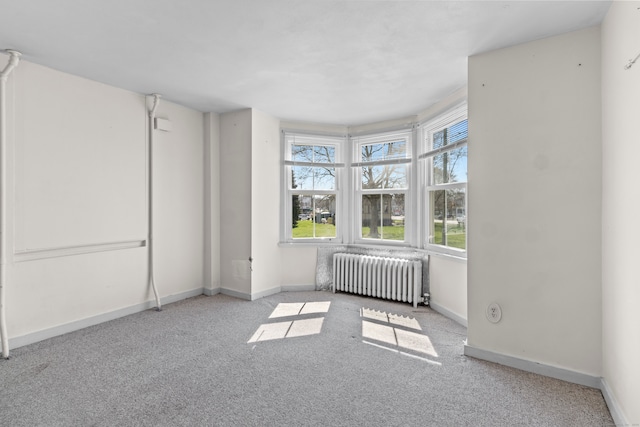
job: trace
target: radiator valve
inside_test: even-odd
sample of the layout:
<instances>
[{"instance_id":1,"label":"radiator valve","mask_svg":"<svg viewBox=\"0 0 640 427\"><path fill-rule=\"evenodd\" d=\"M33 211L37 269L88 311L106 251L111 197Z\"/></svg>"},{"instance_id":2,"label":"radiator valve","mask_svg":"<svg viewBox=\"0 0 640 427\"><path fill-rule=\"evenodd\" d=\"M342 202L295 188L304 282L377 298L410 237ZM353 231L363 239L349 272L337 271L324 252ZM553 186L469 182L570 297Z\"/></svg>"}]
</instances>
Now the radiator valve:
<instances>
[{"instance_id":1,"label":"radiator valve","mask_svg":"<svg viewBox=\"0 0 640 427\"><path fill-rule=\"evenodd\" d=\"M422 297L424 306L429 306L430 300L430 294L428 293L424 293L423 298Z\"/></svg>"}]
</instances>

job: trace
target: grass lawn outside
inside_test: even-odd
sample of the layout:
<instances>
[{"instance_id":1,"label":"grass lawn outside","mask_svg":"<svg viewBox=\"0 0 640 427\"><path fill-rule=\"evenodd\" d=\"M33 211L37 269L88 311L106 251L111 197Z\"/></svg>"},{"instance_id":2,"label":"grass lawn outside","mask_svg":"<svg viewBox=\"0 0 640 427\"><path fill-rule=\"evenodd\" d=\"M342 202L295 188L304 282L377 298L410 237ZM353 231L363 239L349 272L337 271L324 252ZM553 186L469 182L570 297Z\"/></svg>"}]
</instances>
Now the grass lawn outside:
<instances>
[{"instance_id":1,"label":"grass lawn outside","mask_svg":"<svg viewBox=\"0 0 640 427\"><path fill-rule=\"evenodd\" d=\"M375 239L390 240L395 240L404 241L404 233L405 229L404 225L400 226L395 226L382 226L378 227L378 233L380 237ZM368 227L362 227L362 238L369 238L370 228Z\"/></svg>"},{"instance_id":2,"label":"grass lawn outside","mask_svg":"<svg viewBox=\"0 0 640 427\"><path fill-rule=\"evenodd\" d=\"M447 246L460 249L466 249L466 228L461 225L453 225L449 224L447 232ZM434 224L434 238L432 243L437 244L442 244L442 231L443 225L441 221L440 222L436 221Z\"/></svg>"},{"instance_id":3,"label":"grass lawn outside","mask_svg":"<svg viewBox=\"0 0 640 427\"><path fill-rule=\"evenodd\" d=\"M336 238L336 228L334 224L329 224L315 223L311 220L299 220L296 227L292 229L292 238ZM314 233L314 224L315 226L315 236Z\"/></svg>"},{"instance_id":4,"label":"grass lawn outside","mask_svg":"<svg viewBox=\"0 0 640 427\"><path fill-rule=\"evenodd\" d=\"M334 224L329 224L315 223L311 220L300 220L295 228L292 229L293 238L336 238L336 228ZM447 232L447 246L460 249L466 249L466 228L461 225L453 225L449 224ZM404 225L394 225L378 227L378 232L382 237L377 239L403 241L405 229ZM434 238L432 243L437 244L442 244L442 222L435 221L434 226ZM367 239L370 231L370 227L362 227L362 237Z\"/></svg>"}]
</instances>

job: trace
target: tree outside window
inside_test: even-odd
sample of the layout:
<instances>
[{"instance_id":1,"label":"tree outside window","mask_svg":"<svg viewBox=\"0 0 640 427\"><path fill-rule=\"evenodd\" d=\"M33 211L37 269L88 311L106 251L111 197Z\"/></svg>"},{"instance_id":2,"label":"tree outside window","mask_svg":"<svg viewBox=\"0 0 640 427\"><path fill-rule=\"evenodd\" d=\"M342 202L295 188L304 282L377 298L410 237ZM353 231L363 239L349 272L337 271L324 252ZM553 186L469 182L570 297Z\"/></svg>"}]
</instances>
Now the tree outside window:
<instances>
[{"instance_id":1,"label":"tree outside window","mask_svg":"<svg viewBox=\"0 0 640 427\"><path fill-rule=\"evenodd\" d=\"M408 189L408 165L410 161L408 148L410 143L409 134L397 136L391 135L386 140L369 143L364 137L359 144L359 162L361 173L360 187L361 191L361 238L366 239L405 241L405 202Z\"/></svg>"},{"instance_id":2,"label":"tree outside window","mask_svg":"<svg viewBox=\"0 0 640 427\"><path fill-rule=\"evenodd\" d=\"M335 138L325 138L290 134L286 134L285 139L287 150L285 156L285 164L288 176L289 207L291 214L289 220L290 227L288 232L289 238L296 240L311 239L333 239L337 237L336 215L337 211L337 171L336 160L338 144Z\"/></svg>"},{"instance_id":3,"label":"tree outside window","mask_svg":"<svg viewBox=\"0 0 640 427\"><path fill-rule=\"evenodd\" d=\"M420 157L428 159L429 169L427 179L427 214L428 220L427 229L428 233L427 240L428 244L438 245L459 250L466 250L467 216L466 211L467 163L467 119L458 120L438 130L427 132L427 145L430 150Z\"/></svg>"}]
</instances>

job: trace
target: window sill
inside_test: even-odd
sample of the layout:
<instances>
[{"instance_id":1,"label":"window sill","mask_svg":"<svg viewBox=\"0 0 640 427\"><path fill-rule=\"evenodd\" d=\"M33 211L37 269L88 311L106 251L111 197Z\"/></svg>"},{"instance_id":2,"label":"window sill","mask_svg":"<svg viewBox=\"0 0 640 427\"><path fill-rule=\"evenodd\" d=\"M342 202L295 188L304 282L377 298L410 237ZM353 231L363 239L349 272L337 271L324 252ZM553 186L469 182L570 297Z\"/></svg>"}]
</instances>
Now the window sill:
<instances>
[{"instance_id":1,"label":"window sill","mask_svg":"<svg viewBox=\"0 0 640 427\"><path fill-rule=\"evenodd\" d=\"M278 247L312 247L333 246L340 246L344 244L336 240L316 241L312 241L306 240L304 241L282 241L278 243Z\"/></svg>"},{"instance_id":2,"label":"window sill","mask_svg":"<svg viewBox=\"0 0 640 427\"><path fill-rule=\"evenodd\" d=\"M450 259L466 262L468 255L467 251L461 251L449 250L444 248L429 246L420 250L426 253L431 256L435 256Z\"/></svg>"}]
</instances>

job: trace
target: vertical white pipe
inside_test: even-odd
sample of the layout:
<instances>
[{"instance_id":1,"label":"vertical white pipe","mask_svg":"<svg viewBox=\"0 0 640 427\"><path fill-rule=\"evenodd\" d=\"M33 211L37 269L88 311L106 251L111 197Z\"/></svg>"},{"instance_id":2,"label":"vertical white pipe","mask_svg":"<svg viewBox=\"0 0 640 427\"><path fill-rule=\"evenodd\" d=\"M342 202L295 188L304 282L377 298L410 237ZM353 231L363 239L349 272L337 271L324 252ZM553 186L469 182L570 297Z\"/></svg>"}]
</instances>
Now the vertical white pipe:
<instances>
[{"instance_id":1,"label":"vertical white pipe","mask_svg":"<svg viewBox=\"0 0 640 427\"><path fill-rule=\"evenodd\" d=\"M148 237L147 241L148 249L148 267L149 283L153 290L156 302L156 310L160 312L162 308L160 298L154 280L154 273L153 250L154 246L153 235L153 146L154 124L156 111L159 104L160 94L152 94L153 98L153 103L152 107L149 111L149 126L148 149Z\"/></svg>"},{"instance_id":2,"label":"vertical white pipe","mask_svg":"<svg viewBox=\"0 0 640 427\"><path fill-rule=\"evenodd\" d=\"M6 67L0 73L0 183L0 291L0 337L2 348L2 355L5 359L9 359L9 348L5 309L6 304L5 299L6 276L7 262L7 227L6 223L7 203L6 178L7 170L6 147L6 85L8 77L11 72L18 64L21 53L13 50L6 50L10 57Z\"/></svg>"}]
</instances>

